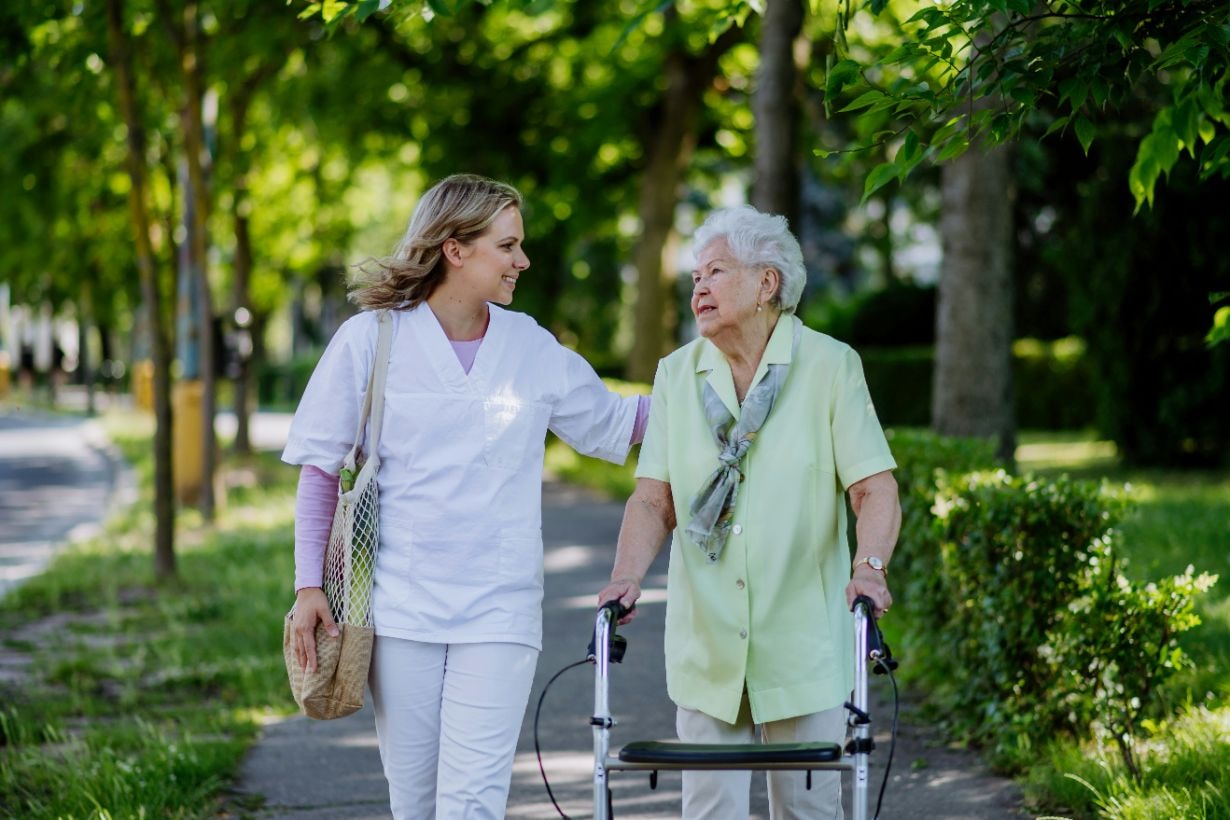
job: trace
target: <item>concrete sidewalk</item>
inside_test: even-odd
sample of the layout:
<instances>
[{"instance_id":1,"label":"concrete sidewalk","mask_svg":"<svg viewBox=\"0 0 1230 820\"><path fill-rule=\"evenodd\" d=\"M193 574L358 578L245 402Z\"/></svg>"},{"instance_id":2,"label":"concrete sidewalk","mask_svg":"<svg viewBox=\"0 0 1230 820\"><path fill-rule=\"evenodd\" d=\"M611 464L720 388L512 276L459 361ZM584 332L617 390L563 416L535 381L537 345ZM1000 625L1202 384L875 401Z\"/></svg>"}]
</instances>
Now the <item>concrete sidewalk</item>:
<instances>
[{"instance_id":1,"label":"concrete sidewalk","mask_svg":"<svg viewBox=\"0 0 1230 820\"><path fill-rule=\"evenodd\" d=\"M544 606L544 645L515 760L507 817L541 819L559 816L547 797L534 752L533 729L535 707L546 683L560 668L584 656L593 619L595 595L608 577L623 507L576 488L550 483L544 488L544 538L546 550L546 594ZM346 719L321 723L298 716L269 726L246 759L236 786L232 810L244 816L309 820L325 818L386 818L390 816L370 708ZM992 820L1021 817L1018 792L1012 782L989 776L975 755L934 744L933 733L904 713L882 819L941 818L948 820ZM666 550L647 578L637 621L620 630L630 641L625 663L612 667L611 709L619 724L612 732L613 749L633 740L673 738L675 709L666 697L662 645L666 573ZM544 762L558 804L571 817L592 816L592 736L588 721L593 705L593 667L585 664L562 675L547 694L538 731ZM650 791L646 776L615 772L611 779L616 816L625 820L679 817L679 773L661 774L656 792ZM879 749L872 759L870 804L873 810L887 756L891 707L887 681L873 676L873 698L883 704L874 714ZM763 774L753 777L752 818L768 818Z\"/></svg>"}]
</instances>

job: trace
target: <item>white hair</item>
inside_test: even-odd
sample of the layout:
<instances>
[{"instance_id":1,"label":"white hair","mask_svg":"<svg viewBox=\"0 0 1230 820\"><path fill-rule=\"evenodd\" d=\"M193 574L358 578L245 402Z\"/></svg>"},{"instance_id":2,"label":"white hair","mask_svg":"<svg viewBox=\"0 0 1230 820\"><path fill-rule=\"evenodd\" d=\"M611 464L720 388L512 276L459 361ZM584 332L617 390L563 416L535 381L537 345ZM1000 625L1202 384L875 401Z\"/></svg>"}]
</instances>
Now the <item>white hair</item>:
<instances>
[{"instance_id":1,"label":"white hair","mask_svg":"<svg viewBox=\"0 0 1230 820\"><path fill-rule=\"evenodd\" d=\"M705 247L715 240L725 239L734 258L743 266L771 268L779 272L780 285L771 303L783 313L793 313L798 305L806 279L806 275L801 248L797 240L790 231L785 217L763 213L748 205L713 211L695 232L693 239L694 254L698 257Z\"/></svg>"}]
</instances>

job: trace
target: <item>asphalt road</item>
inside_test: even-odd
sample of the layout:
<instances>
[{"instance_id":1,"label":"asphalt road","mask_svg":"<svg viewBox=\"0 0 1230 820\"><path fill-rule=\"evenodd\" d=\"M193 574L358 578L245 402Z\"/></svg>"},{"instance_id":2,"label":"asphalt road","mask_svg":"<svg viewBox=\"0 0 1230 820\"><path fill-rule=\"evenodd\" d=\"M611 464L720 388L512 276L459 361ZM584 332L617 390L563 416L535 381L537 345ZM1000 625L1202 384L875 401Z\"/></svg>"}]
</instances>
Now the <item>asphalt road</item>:
<instances>
[{"instance_id":1,"label":"asphalt road","mask_svg":"<svg viewBox=\"0 0 1230 820\"><path fill-rule=\"evenodd\" d=\"M65 543L95 534L113 507L135 497L133 478L94 421L78 417L49 415L16 410L0 411L0 597L29 577L38 574Z\"/></svg>"}]
</instances>

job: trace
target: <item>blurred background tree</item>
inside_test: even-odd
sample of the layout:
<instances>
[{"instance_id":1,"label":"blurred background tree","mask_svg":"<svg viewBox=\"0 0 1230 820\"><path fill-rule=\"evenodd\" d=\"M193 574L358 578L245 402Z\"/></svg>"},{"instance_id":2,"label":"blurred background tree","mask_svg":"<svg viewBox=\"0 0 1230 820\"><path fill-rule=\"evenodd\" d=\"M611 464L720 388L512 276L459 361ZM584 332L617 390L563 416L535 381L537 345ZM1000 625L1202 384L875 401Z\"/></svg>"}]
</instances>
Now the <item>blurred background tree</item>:
<instances>
[{"instance_id":1,"label":"blurred background tree","mask_svg":"<svg viewBox=\"0 0 1230 820\"><path fill-rule=\"evenodd\" d=\"M0 172L11 195L0 200L0 274L14 309L0 319L0 345L23 371L30 317L46 313L73 327L72 380L117 389L134 373L153 372L160 476L170 476L171 385L182 377L184 336L191 333L204 367L204 416L225 405L237 415L235 448L249 449L248 414L256 407L291 408L323 345L351 310L345 300L347 266L392 249L420 192L443 175L464 170L506 179L525 193L530 268L514 307L529 313L607 374L649 380L659 356L691 336L685 238L709 209L745 201L788 215L804 248L809 278L800 315L860 350L883 421L997 436L1008 451L1017 427L1095 426L1131 460L1153 463L1223 462L1230 445L1226 349L1204 343L1229 286L1225 262L1215 253L1229 154L1224 2L1061 4L1038 10L1028 3L963 0L942 6L879 0L865 13L811 1L477 0L271 4L248 0L110 0L105 5L49 0L0 10ZM205 312L188 324L180 255L196 267ZM170 521L170 489L159 507Z\"/></svg>"}]
</instances>

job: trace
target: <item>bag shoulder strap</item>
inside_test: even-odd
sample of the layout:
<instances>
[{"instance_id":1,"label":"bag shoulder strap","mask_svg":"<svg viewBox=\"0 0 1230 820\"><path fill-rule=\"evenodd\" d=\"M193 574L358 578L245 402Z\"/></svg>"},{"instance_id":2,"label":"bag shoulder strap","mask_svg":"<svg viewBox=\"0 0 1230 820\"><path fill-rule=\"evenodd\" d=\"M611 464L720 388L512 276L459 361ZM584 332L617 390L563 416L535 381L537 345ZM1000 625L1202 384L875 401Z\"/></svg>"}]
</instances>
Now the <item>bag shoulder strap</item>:
<instances>
[{"instance_id":1,"label":"bag shoulder strap","mask_svg":"<svg viewBox=\"0 0 1230 820\"><path fill-rule=\"evenodd\" d=\"M372 421L369 459L377 457L378 448L383 420L384 392L391 349L392 322L389 310L378 310L378 341L364 396L363 406L359 418L353 446L344 461L345 465L353 469L363 440L364 430L370 417Z\"/></svg>"}]
</instances>

